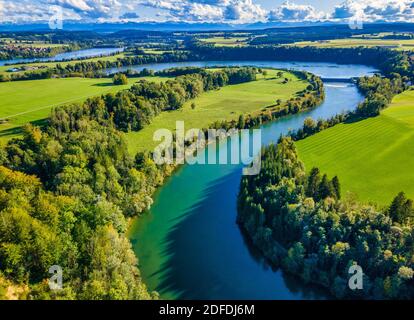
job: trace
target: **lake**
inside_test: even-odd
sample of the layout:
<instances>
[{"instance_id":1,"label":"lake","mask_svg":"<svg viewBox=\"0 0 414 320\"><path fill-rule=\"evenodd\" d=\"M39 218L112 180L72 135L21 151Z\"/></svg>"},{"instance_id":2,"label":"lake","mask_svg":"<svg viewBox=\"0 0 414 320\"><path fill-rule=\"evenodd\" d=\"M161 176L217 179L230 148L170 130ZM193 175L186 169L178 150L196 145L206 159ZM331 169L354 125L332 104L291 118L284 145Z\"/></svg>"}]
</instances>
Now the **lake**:
<instances>
[{"instance_id":1,"label":"lake","mask_svg":"<svg viewBox=\"0 0 414 320\"><path fill-rule=\"evenodd\" d=\"M345 78L359 77L372 74L376 72L374 69L363 65L339 65L334 63L312 62L291 62L269 61L195 61L191 62L179 62L146 64L134 66L129 66L118 68L110 68L105 71L109 74L112 74L118 72L124 72L128 70L139 71L146 69L157 71L178 67L202 67L200 68L219 66L249 66L264 67L282 69L289 69L307 71L317 75L323 78L331 78L335 79L340 78Z\"/></svg>"},{"instance_id":2,"label":"lake","mask_svg":"<svg viewBox=\"0 0 414 320\"><path fill-rule=\"evenodd\" d=\"M42 62L57 62L61 61L81 59L97 57L104 56L108 56L124 50L123 48L90 48L92 49L87 49L69 52L66 52L58 54L53 57L37 58L20 59L2 60L0 62L0 66L15 64L21 63Z\"/></svg>"},{"instance_id":3,"label":"lake","mask_svg":"<svg viewBox=\"0 0 414 320\"><path fill-rule=\"evenodd\" d=\"M242 167L238 165L183 165L157 192L154 198L155 202L151 209L133 222L128 234L138 257L143 278L150 290L157 290L163 299L258 299L271 300L325 299L330 297L327 292L316 287L302 284L299 280L273 268L250 243L244 236L236 222L237 211L236 204L237 196L242 174ZM323 104L313 110L284 118L262 126L262 144L267 145L277 140L281 134L287 134L289 130L301 128L306 117L327 119L341 112L354 109L364 99L353 83L325 83L326 98ZM328 63L300 63L239 61L225 62L212 62L180 63L150 65L146 68L158 70L178 66L255 65L253 66L304 70L314 73L324 78L349 78L372 74L376 71L368 66L340 65ZM226 141L219 143L219 148L228 148Z\"/></svg>"}]
</instances>

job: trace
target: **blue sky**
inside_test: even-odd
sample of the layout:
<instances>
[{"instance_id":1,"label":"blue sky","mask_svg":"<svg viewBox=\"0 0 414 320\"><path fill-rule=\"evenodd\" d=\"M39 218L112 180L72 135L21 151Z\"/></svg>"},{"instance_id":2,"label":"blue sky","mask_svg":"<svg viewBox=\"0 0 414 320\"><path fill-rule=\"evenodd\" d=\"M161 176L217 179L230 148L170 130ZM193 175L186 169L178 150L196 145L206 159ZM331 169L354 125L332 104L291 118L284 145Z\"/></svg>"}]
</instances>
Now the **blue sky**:
<instances>
[{"instance_id":1,"label":"blue sky","mask_svg":"<svg viewBox=\"0 0 414 320\"><path fill-rule=\"evenodd\" d=\"M4 22L23 23L41 21L48 21L58 7L62 11L64 20L69 20L101 22L132 21L136 22L147 21L222 22L235 24L240 23L269 22L336 21L340 22L355 18L365 21L395 21L414 22L414 0L270 0L0 0L0 23Z\"/></svg>"}]
</instances>

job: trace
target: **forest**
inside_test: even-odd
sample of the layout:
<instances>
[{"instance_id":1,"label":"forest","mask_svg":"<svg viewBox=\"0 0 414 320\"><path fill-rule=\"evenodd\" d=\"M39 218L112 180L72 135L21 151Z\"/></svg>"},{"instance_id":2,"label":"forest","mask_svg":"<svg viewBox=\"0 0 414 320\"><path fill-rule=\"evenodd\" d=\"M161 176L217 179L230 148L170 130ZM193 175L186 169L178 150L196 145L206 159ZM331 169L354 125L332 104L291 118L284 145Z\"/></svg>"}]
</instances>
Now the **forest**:
<instances>
[{"instance_id":1,"label":"forest","mask_svg":"<svg viewBox=\"0 0 414 320\"><path fill-rule=\"evenodd\" d=\"M336 176L331 179L315 168L306 173L291 138L283 138L278 145L272 145L262 151L262 172L257 176L244 178L241 184L238 202L238 222L247 233L254 243L273 264L294 275L299 277L306 283L312 283L327 288L333 296L339 299L348 298L383 299L410 299L414 297L413 282L414 272L413 249L414 237L413 223L414 213L413 203L401 192L387 208L379 210L373 206L361 205L351 197L343 197L339 180ZM348 269L357 263L364 271L364 286L362 291L353 291L348 288Z\"/></svg>"},{"instance_id":2,"label":"forest","mask_svg":"<svg viewBox=\"0 0 414 320\"><path fill-rule=\"evenodd\" d=\"M384 48L366 48L362 47L350 48L339 48L333 49L329 48L282 46L255 46L235 48L229 47L218 47L195 40L186 40L185 45L185 50L179 50L157 54L146 54L140 50L137 55L127 55L114 61L102 59L98 61L79 61L63 66L59 64L56 67L16 74L0 74L0 82L11 81L41 79L47 79L53 77L104 77L109 76L105 73L108 69L155 63L190 61L219 61L234 60L241 61L245 60L266 61L311 61L332 62L342 64L362 64L374 66L380 70L383 74L388 76L392 73L397 73L404 77L412 79L413 71L409 56L406 52L394 51ZM132 53L135 48L129 48Z\"/></svg>"},{"instance_id":3,"label":"forest","mask_svg":"<svg viewBox=\"0 0 414 320\"><path fill-rule=\"evenodd\" d=\"M306 172L304 165L299 158L294 141L305 138L342 122L355 121L376 116L391 103L393 97L408 88L409 79L407 70L413 70L410 64L406 65L405 59L390 59L383 69L387 70L387 77L377 76L360 78L357 82L358 88L366 97L355 111L338 115L326 121L320 120L306 119L303 128L288 137L280 137L278 145L272 145L262 150L262 171L257 177L243 177L238 198L238 222L254 243L274 265L300 278L306 283L312 283L327 288L335 298L392 299L414 299L414 262L413 258L414 246L414 211L413 202L401 191L386 208L359 203L352 195L342 195L340 180L336 176L330 178L316 167ZM360 291L353 291L348 288L349 268L355 264L363 268L364 276L364 288Z\"/></svg>"},{"instance_id":4,"label":"forest","mask_svg":"<svg viewBox=\"0 0 414 320\"><path fill-rule=\"evenodd\" d=\"M136 258L125 235L128 218L141 214L152 202L151 196L155 190L171 172L173 168L165 166L157 166L148 154L139 154L134 158L130 156L123 135L119 130L137 130L158 112L172 108L180 108L184 101L199 94L205 90L212 90L228 84L255 80L257 70L253 68L230 68L215 72L203 71L197 74L183 75L161 84L142 81L119 94L93 98L82 104L69 105L57 108L52 113L48 124L43 130L28 124L24 129L23 139L12 139L4 149L0 149L0 210L2 217L0 224L0 278L12 279L15 285L24 285L20 298L37 299L146 299L157 298L157 294L148 292L140 277ZM53 293L43 279L48 279L48 270L51 265L60 265L65 271L65 290Z\"/></svg>"},{"instance_id":5,"label":"forest","mask_svg":"<svg viewBox=\"0 0 414 320\"><path fill-rule=\"evenodd\" d=\"M232 48L233 47L215 47L211 45L202 43L196 41L188 42L188 46L201 60L237 60L241 61L245 60L268 61L296 61L331 62L341 64L363 64L373 66L379 69L384 75L388 76L392 73L399 73L402 77L406 76L412 79L414 67L411 63L409 54L403 52L395 51L383 48L367 48L363 47L349 48L326 48L310 47L282 46L256 46Z\"/></svg>"},{"instance_id":6,"label":"forest","mask_svg":"<svg viewBox=\"0 0 414 320\"><path fill-rule=\"evenodd\" d=\"M119 58L115 61L111 61L103 59L96 61L75 61L66 65L58 64L54 67L45 69L20 73L5 74L5 73L0 74L0 82L45 79L50 79L52 76L57 77L80 77L97 78L108 77L107 69L146 64L153 63L159 63L185 61L191 60L192 56L184 52L176 52L172 53L167 53L160 55L147 54L132 56L127 56Z\"/></svg>"},{"instance_id":7,"label":"forest","mask_svg":"<svg viewBox=\"0 0 414 320\"><path fill-rule=\"evenodd\" d=\"M320 61L369 64L378 68L386 77L377 76L358 79L358 88L367 97L354 113L339 115L327 121L307 120L303 129L292 135L294 139L282 138L279 144L263 150L263 170L259 176L242 179L238 201L238 221L269 260L309 283L315 283L330 289L335 298L354 297L350 292L343 289L349 266L356 262L366 270L366 288L356 297L371 298L413 298L413 203L401 192L386 209L363 205L342 195L339 177L329 177L315 168L308 173L299 159L293 142L341 122L375 116L391 102L393 96L405 90L413 79L413 67L407 54L379 48L336 49L281 47L214 48L186 38L186 50L149 55L137 49L134 56L126 56L115 61L80 61L40 71L21 74L0 74L0 81L43 79L54 77L113 77L114 85L123 84L131 77L154 75L175 78L158 83L141 80L129 89L88 99L82 103L66 105L55 108L44 126L40 128L29 124L24 127L22 138L12 139L0 152L0 294L2 282L9 281L19 289L19 298L36 299L158 299L158 293L149 291L142 280L137 261L126 234L129 219L139 215L153 204L153 193L173 171L173 167L156 165L148 153L129 154L124 133L142 130L160 113L181 109L185 103L207 92L231 85L254 81L259 73L265 74L264 70L257 68L225 68L211 70L199 68L177 68L156 72L145 69L138 73L128 71L111 75L106 74L106 69L151 63L197 60L239 60ZM213 123L212 128L251 128L266 122L314 108L323 101L325 92L321 78L304 72L291 72L310 83L307 88L286 102L278 101L256 114L240 115L238 121ZM52 292L46 282L49 266L58 264L65 270L64 291Z\"/></svg>"},{"instance_id":8,"label":"forest","mask_svg":"<svg viewBox=\"0 0 414 320\"><path fill-rule=\"evenodd\" d=\"M41 47L29 44L22 44L16 43L14 44L3 44L0 50L0 60L16 59L33 58L41 58L50 57L54 56L59 53L73 51L81 49L81 46L74 44L58 46L49 47L46 45L43 47Z\"/></svg>"},{"instance_id":9,"label":"forest","mask_svg":"<svg viewBox=\"0 0 414 320\"><path fill-rule=\"evenodd\" d=\"M221 70L212 72L203 70L195 74L185 74L177 77L173 80L157 83L142 80L135 84L128 90L121 91L116 94L108 94L102 97L97 97L92 99L88 99L82 106L72 110L69 108L65 111L70 120L59 130L69 132L74 128L71 126L72 120L76 120L86 116L101 123L111 120L117 129L125 132L132 131L138 131L151 122L151 119L163 111L174 110L180 109L185 102L198 96L205 91L215 90L221 87L228 85L252 81L256 80L257 68L225 68ZM57 109L54 114L59 117L60 109Z\"/></svg>"},{"instance_id":10,"label":"forest","mask_svg":"<svg viewBox=\"0 0 414 320\"><path fill-rule=\"evenodd\" d=\"M405 90L409 89L409 82L407 77L401 77L398 73L394 73L388 79L377 75L370 77L362 77L357 80L357 85L361 93L363 93L365 97L364 101L358 105L357 109L354 111L339 114L329 119L324 120L320 119L315 120L311 118L306 119L302 128L291 133L291 136L295 141L300 140L332 127L340 123L348 123L361 120L366 118L378 116L382 110L388 107L394 97Z\"/></svg>"}]
</instances>

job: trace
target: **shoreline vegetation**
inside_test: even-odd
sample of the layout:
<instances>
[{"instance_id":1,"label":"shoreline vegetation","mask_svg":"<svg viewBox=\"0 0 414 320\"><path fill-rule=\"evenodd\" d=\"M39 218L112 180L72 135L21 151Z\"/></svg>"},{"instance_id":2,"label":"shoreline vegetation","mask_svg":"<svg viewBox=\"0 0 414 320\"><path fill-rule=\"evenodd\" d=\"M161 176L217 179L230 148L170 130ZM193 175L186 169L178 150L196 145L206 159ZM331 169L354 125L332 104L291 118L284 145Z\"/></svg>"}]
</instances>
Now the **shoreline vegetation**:
<instances>
[{"instance_id":1,"label":"shoreline vegetation","mask_svg":"<svg viewBox=\"0 0 414 320\"><path fill-rule=\"evenodd\" d=\"M154 77L148 78L147 77L130 79L128 85L122 86L114 86L111 79L70 78L58 79L34 80L15 83L10 82L0 84L0 142L5 143L12 138L21 136L23 126L28 123L32 123L39 126L45 125L52 109L58 106L85 101L87 98L112 92L117 92L129 88L137 81L144 80L159 82L168 80L168 78Z\"/></svg>"},{"instance_id":2,"label":"shoreline vegetation","mask_svg":"<svg viewBox=\"0 0 414 320\"><path fill-rule=\"evenodd\" d=\"M392 299L412 299L414 292L411 284L414 275L411 248L412 238L413 202L405 197L403 192L397 195L389 207L379 210L372 206L361 205L351 197L342 198L340 182L337 176L330 179L316 168L306 173L303 164L298 157L295 146L291 138L282 138L278 144L264 149L262 153L262 164L265 169L256 178L243 178L238 199L238 213L237 222L246 232L255 245L273 265L302 279L305 284L315 284L327 289L335 298ZM349 276L348 271L353 264L362 267L364 288L360 291L349 290L348 283Z\"/></svg>"},{"instance_id":3,"label":"shoreline vegetation","mask_svg":"<svg viewBox=\"0 0 414 320\"><path fill-rule=\"evenodd\" d=\"M373 202L379 205L388 205L399 191L404 190L408 198L414 199L414 187L412 180L411 162L414 141L410 138L413 134L412 119L411 115L414 110L414 92L411 88L394 97L391 104L376 117L367 118L357 122L347 121L296 143L300 157L308 169L318 165L321 170L331 176L337 175L341 178L342 190L354 193L361 202L368 203ZM366 181L370 181L370 188L366 188Z\"/></svg>"},{"instance_id":4,"label":"shoreline vegetation","mask_svg":"<svg viewBox=\"0 0 414 320\"><path fill-rule=\"evenodd\" d=\"M125 235L128 218L138 215L152 203L151 195L173 171L171 166L157 167L148 153L139 153L132 159L121 131L140 130L162 111L181 108L184 102L207 90L212 90L234 82L253 81L258 69L240 68L235 72L230 68L226 71L180 75L174 80L158 84L142 82L130 89L114 94L89 99L83 104L56 108L52 113L49 124L42 129L29 125L25 127L23 138L10 141L5 148L0 149L0 210L4 218L0 221L0 259L2 267L0 277L12 280L18 289L24 283L31 287L20 294L20 298L43 299L158 299L158 293L149 293L140 276L136 258ZM239 128L246 128L315 106L323 100L323 84L318 77L306 75L307 79L313 81L303 95L273 109L271 113L267 112L239 120ZM343 64L353 59L358 63L376 64L386 75L398 70L403 77L408 73L404 55L380 49L350 49L345 51ZM288 55L296 56L300 52L281 49L255 48L252 52L247 48L220 48L218 55L222 61L235 56L247 59L248 55L263 59L275 58L288 59ZM109 64L95 63L80 63L38 75L22 76L36 79L52 76L54 71L62 70L63 74L97 77ZM50 291L45 280L49 266L58 263L65 269L65 289L57 293ZM125 63L161 62L165 59L188 59L189 53L124 58ZM339 198L339 184L324 177L318 187L330 198ZM291 160L297 172L284 167L284 162L279 165L288 172L288 178L295 179L301 168L293 151L287 145L287 160ZM299 270L295 257L304 255L302 249L298 246L289 251L292 257L287 263L295 270ZM316 60L326 58L328 51L316 51L302 48L305 59L311 59L309 52ZM215 59L211 47L198 48L195 57ZM401 197L394 205L399 211L409 201ZM339 59L339 54L330 52L328 61ZM347 251L347 245L338 244L337 252ZM394 288L394 278L387 280L387 288ZM402 269L400 274L406 277L410 270ZM391 252L392 262L400 257ZM386 228L392 223L385 219ZM391 229L399 235L401 230Z\"/></svg>"},{"instance_id":5,"label":"shoreline vegetation","mask_svg":"<svg viewBox=\"0 0 414 320\"><path fill-rule=\"evenodd\" d=\"M389 74L388 79L377 76L360 78L357 83L360 90L367 97L355 111L336 116L326 121L306 119L302 129L292 133L290 137L282 137L277 145L272 145L262 150L263 169L259 176L242 178L238 200L238 223L247 233L252 241L273 264L287 272L299 277L306 283L316 284L325 288L338 299L349 298L380 299L412 299L414 295L412 283L414 275L414 263L412 252L414 209L412 200L406 198L404 192L400 192L389 205L381 209L376 206L361 204L350 196L342 197L340 179L336 176L331 180L316 167L306 172L303 164L299 158L294 142L313 135L326 129L347 121L360 121L367 118L376 117L390 104L394 96L408 89L409 78L396 72ZM361 266L364 273L364 290L353 291L348 288L349 268L354 265Z\"/></svg>"},{"instance_id":6,"label":"shoreline vegetation","mask_svg":"<svg viewBox=\"0 0 414 320\"><path fill-rule=\"evenodd\" d=\"M151 124L139 131L127 133L127 137L130 147L132 153L149 151L153 149L157 144L152 145L148 140L152 140L155 128L160 127L170 129L174 128L176 120L185 120L188 127L192 127L201 128L204 133L206 139L208 129L247 129L256 127L264 123L275 120L283 116L290 114L294 114L314 107L320 104L324 99L324 89L323 84L320 78L306 72L297 72L290 70L253 68L257 70L259 79L254 83L250 83L238 84L244 87L249 86L243 89L249 94L244 96L248 103L250 92L250 86L254 86L259 91L272 96L268 102L264 102L259 106L257 102L258 98L254 98L250 105L256 106L255 110L251 108L234 112L234 110L238 110L239 106L233 105L230 100L234 98L226 96L238 93L231 91L238 86L233 86L225 88L224 90L229 89L222 99L226 109L232 110L232 112L228 111L227 119L221 119L216 116L218 114L224 117L225 113L221 113L217 109L216 114L202 120L194 118L203 106L203 100L192 100L196 107L196 111L193 110L194 105L184 105L187 109L162 114L163 119L159 121L157 117L155 125ZM213 99L213 104L215 105L214 99L219 99L223 91L209 91L208 99ZM282 90L287 86L287 93L277 99L273 97L272 90ZM160 76L166 75L171 76L170 72L161 71L154 74ZM178 68L183 71L196 70L200 68ZM215 70L223 68L218 66L206 70ZM205 105L206 110L210 106L210 102ZM259 85L259 81L263 83L263 89ZM139 148L134 144L140 144ZM296 84L299 80L300 84Z\"/></svg>"},{"instance_id":7,"label":"shoreline vegetation","mask_svg":"<svg viewBox=\"0 0 414 320\"><path fill-rule=\"evenodd\" d=\"M410 65L408 54L383 48L366 48L362 47L348 48L331 48L280 46L231 47L217 47L198 41L192 41L187 44L188 50L165 52L158 54L148 54L140 51L138 55L130 55L135 50L127 49L122 57L117 57L116 60L106 58L80 60L67 63L58 63L53 67L42 68L38 70L14 74L0 73L0 82L46 79L53 77L85 77L94 78L111 77L104 72L109 69L143 65L153 63L160 63L194 61L224 61L228 60L241 61L246 60L273 61L329 62L341 64L361 64L373 66L381 70L385 76L397 71L401 76L409 76L407 69ZM128 76L140 76L133 73ZM127 76L129 71L126 71Z\"/></svg>"},{"instance_id":8,"label":"shoreline vegetation","mask_svg":"<svg viewBox=\"0 0 414 320\"><path fill-rule=\"evenodd\" d=\"M30 44L8 43L10 44L2 44L2 47L0 49L0 62L5 60L22 59L30 59L45 58L52 57L58 54L63 53L84 49L85 47L78 44L67 44L55 45L46 43L42 46Z\"/></svg>"},{"instance_id":9,"label":"shoreline vegetation","mask_svg":"<svg viewBox=\"0 0 414 320\"><path fill-rule=\"evenodd\" d=\"M2 264L2 277L13 280L17 289L21 283L29 286L19 294L21 298L40 299L147 299L159 297L156 293L149 294L140 277L136 259L125 234L129 218L138 215L152 203L151 195L174 170L171 166L157 167L148 154L137 154L134 160L129 154L121 130L139 130L156 114L163 110L180 108L184 102L206 90L211 90L228 84L255 81L258 68L226 68L215 72L200 70L196 73L181 75L164 83L139 82L130 89L114 94L88 99L84 104L59 107L53 111L48 125L41 130L30 125L24 127L23 139L12 139L1 152L0 180L3 186L0 201L3 218L0 223L0 260ZM47 276L44 272L52 261L66 270L65 289L57 293L51 292L42 280ZM309 93L314 89L323 92L321 80L316 77L304 74L304 79L311 78L314 86L298 100L289 101L283 112L295 111L312 106L319 100ZM131 108L144 112L137 122L132 117ZM108 269L108 258L115 263L114 268ZM253 119L243 126L254 125ZM144 114L148 116L146 122L141 121ZM152 112L150 107L157 107Z\"/></svg>"}]
</instances>

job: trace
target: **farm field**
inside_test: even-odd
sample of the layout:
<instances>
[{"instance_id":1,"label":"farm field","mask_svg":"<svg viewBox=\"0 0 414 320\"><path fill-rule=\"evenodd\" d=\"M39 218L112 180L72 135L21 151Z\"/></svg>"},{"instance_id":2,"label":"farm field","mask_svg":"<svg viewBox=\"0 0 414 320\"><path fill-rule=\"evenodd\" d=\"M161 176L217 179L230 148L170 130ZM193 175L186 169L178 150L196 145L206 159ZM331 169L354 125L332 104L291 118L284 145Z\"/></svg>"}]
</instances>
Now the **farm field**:
<instances>
[{"instance_id":1,"label":"farm field","mask_svg":"<svg viewBox=\"0 0 414 320\"><path fill-rule=\"evenodd\" d=\"M306 88L307 82L299 79L291 73L284 73L283 78L274 78L278 70L268 70L268 74L266 78L258 77L258 81L224 87L217 91L212 91L204 93L199 97L186 103L182 109L169 112L163 112L154 119L151 124L138 132L131 132L127 134L129 147L131 154L142 151L151 151L158 143L153 141L153 135L156 130L163 128L174 131L176 125L176 121L184 121L186 130L193 128L205 128L216 121L237 119L241 114L245 114L260 110L265 107L273 104L279 99L285 101L289 99L298 92ZM282 84L284 77L291 79L288 84ZM193 111L191 107L192 103L195 103L196 107Z\"/></svg>"},{"instance_id":2,"label":"farm field","mask_svg":"<svg viewBox=\"0 0 414 320\"><path fill-rule=\"evenodd\" d=\"M40 121L48 117L52 108L63 104L83 101L90 97L111 92L116 92L127 88L133 85L134 83L143 79L153 81L162 81L169 78L149 77L151 78L141 78L129 79L129 84L124 86L114 86L111 79L98 79L76 78L54 79L12 82L0 83L0 119L5 123L0 123L0 141L3 141L19 134L21 125L31 122ZM7 118L7 123L3 120Z\"/></svg>"},{"instance_id":3,"label":"farm field","mask_svg":"<svg viewBox=\"0 0 414 320\"><path fill-rule=\"evenodd\" d=\"M371 39L353 38L343 39L320 41L313 41L297 42L291 45L302 47L309 46L314 46L322 48L357 47L359 46L370 47L385 47L392 48L398 50L414 50L414 39L408 40Z\"/></svg>"},{"instance_id":4,"label":"farm field","mask_svg":"<svg viewBox=\"0 0 414 320\"><path fill-rule=\"evenodd\" d=\"M217 36L217 37L208 38L200 39L202 41L211 44L213 44L218 47L229 47L242 46L246 45L246 41L250 38L246 37L228 37L230 38L225 37L221 37Z\"/></svg>"},{"instance_id":5,"label":"farm field","mask_svg":"<svg viewBox=\"0 0 414 320\"><path fill-rule=\"evenodd\" d=\"M319 167L322 173L326 173L331 177L338 175L341 184L343 196L348 192L355 193L359 199L366 202L374 201L382 205L389 205L392 200L399 192L404 191L410 199L414 197L414 173L413 169L414 163L414 91L407 91L396 97L391 106L382 112L380 116L349 124L341 124L321 132L297 143L300 158L304 161L307 171L314 167Z\"/></svg>"}]
</instances>

